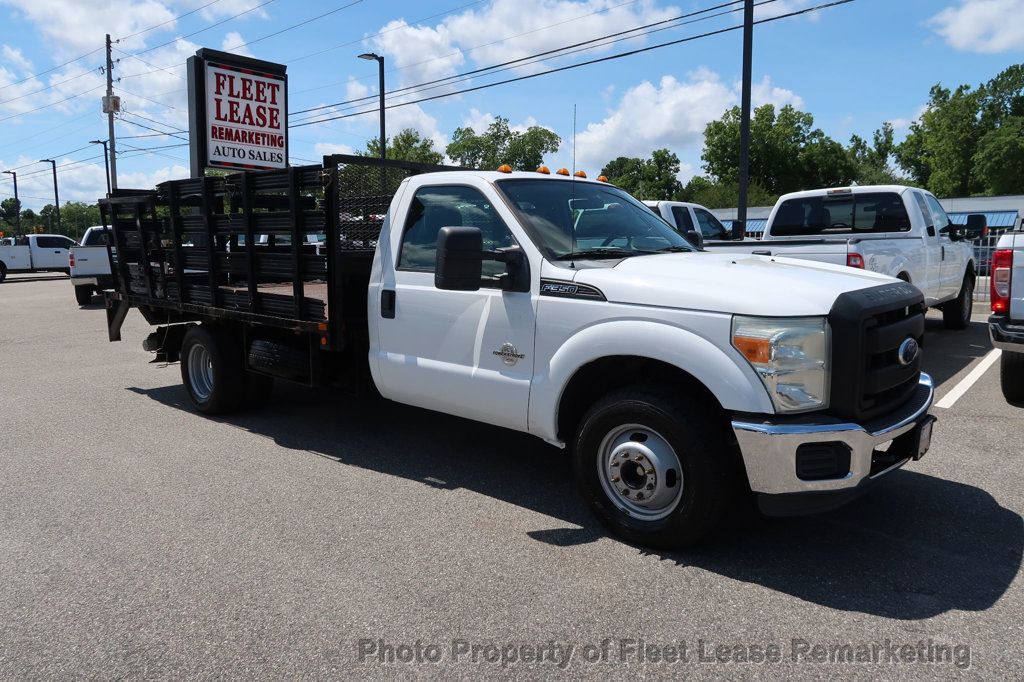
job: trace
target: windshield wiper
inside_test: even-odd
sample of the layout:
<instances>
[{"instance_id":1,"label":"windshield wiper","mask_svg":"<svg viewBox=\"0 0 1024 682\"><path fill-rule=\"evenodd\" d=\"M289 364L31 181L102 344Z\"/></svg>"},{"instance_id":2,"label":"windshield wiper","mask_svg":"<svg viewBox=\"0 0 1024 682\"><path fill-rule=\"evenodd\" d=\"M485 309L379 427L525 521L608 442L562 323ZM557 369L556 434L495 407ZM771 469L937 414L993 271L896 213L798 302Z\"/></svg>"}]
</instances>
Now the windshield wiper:
<instances>
[{"instance_id":1,"label":"windshield wiper","mask_svg":"<svg viewBox=\"0 0 1024 682\"><path fill-rule=\"evenodd\" d=\"M570 252L556 257L555 260L577 260L594 259L621 258L638 255L652 252L646 251L640 251L628 250L612 247L600 247Z\"/></svg>"},{"instance_id":2,"label":"windshield wiper","mask_svg":"<svg viewBox=\"0 0 1024 682\"><path fill-rule=\"evenodd\" d=\"M662 248L656 250L660 253L692 252L698 250L692 247L677 245L671 246Z\"/></svg>"}]
</instances>

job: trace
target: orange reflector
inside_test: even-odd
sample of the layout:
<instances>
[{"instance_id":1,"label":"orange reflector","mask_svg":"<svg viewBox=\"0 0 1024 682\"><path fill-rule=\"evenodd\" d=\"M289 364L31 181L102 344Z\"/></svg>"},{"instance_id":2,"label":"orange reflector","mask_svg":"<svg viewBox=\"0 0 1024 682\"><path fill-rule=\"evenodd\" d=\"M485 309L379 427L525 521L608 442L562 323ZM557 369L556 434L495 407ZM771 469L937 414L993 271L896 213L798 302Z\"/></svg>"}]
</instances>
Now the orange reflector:
<instances>
[{"instance_id":1,"label":"orange reflector","mask_svg":"<svg viewBox=\"0 0 1024 682\"><path fill-rule=\"evenodd\" d=\"M587 178L587 176L585 172L581 170L579 170L574 173L575 178L576 177L583 178Z\"/></svg>"},{"instance_id":2,"label":"orange reflector","mask_svg":"<svg viewBox=\"0 0 1024 682\"><path fill-rule=\"evenodd\" d=\"M321 337L320 340L320 345L325 346L328 344L328 341L326 337Z\"/></svg>"},{"instance_id":3,"label":"orange reflector","mask_svg":"<svg viewBox=\"0 0 1024 682\"><path fill-rule=\"evenodd\" d=\"M766 338L760 338L741 336L735 336L733 339L733 345L751 362L757 364L764 364L770 362L770 341Z\"/></svg>"},{"instance_id":4,"label":"orange reflector","mask_svg":"<svg viewBox=\"0 0 1024 682\"><path fill-rule=\"evenodd\" d=\"M567 176L571 175L568 169L563 167L556 171L557 175Z\"/></svg>"},{"instance_id":5,"label":"orange reflector","mask_svg":"<svg viewBox=\"0 0 1024 682\"><path fill-rule=\"evenodd\" d=\"M501 164L497 169L498 172L505 173L510 173L512 172L512 168L510 165L506 164Z\"/></svg>"},{"instance_id":6,"label":"orange reflector","mask_svg":"<svg viewBox=\"0 0 1024 682\"><path fill-rule=\"evenodd\" d=\"M544 174L550 174L550 170L547 166L541 165L536 170L536 172Z\"/></svg>"},{"instance_id":7,"label":"orange reflector","mask_svg":"<svg viewBox=\"0 0 1024 682\"><path fill-rule=\"evenodd\" d=\"M318 323L318 330L324 332L322 331L327 331L327 324L325 323Z\"/></svg>"},{"instance_id":8,"label":"orange reflector","mask_svg":"<svg viewBox=\"0 0 1024 682\"><path fill-rule=\"evenodd\" d=\"M597 181L606 183L609 182L607 176L601 175L597 176Z\"/></svg>"}]
</instances>

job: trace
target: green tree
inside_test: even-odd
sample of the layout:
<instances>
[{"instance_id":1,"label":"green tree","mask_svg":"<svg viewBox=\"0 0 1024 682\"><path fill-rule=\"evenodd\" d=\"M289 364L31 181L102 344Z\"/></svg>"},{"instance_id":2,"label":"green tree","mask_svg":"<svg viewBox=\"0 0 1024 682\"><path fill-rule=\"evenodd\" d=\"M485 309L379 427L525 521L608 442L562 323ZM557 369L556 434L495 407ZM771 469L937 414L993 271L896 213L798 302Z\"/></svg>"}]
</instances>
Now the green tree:
<instances>
[{"instance_id":1,"label":"green tree","mask_svg":"<svg viewBox=\"0 0 1024 682\"><path fill-rule=\"evenodd\" d=\"M12 197L3 200L0 204L0 218L6 223L8 227L12 228L16 226L18 214L20 210L20 202Z\"/></svg>"},{"instance_id":2,"label":"green tree","mask_svg":"<svg viewBox=\"0 0 1024 682\"><path fill-rule=\"evenodd\" d=\"M988 193L997 195L1012 194L1024 194L1024 116L1005 118L1001 125L984 135L979 142L973 161L977 179L982 183Z\"/></svg>"},{"instance_id":3,"label":"green tree","mask_svg":"<svg viewBox=\"0 0 1024 682\"><path fill-rule=\"evenodd\" d=\"M777 111L772 103L756 108L751 119L751 140L749 156L750 181L773 195L807 188L848 184L854 179L855 166L845 148L818 129L813 128L813 116L788 105ZM705 170L717 184L738 183L739 165L740 110L736 106L706 127L704 149L702 155Z\"/></svg>"},{"instance_id":4,"label":"green tree","mask_svg":"<svg viewBox=\"0 0 1024 682\"><path fill-rule=\"evenodd\" d=\"M678 200L696 203L709 208L731 208L738 206L739 194L739 187L738 182L715 182L703 176L694 176L677 196ZM748 206L772 206L778 197L770 193L758 184L752 182L748 187Z\"/></svg>"},{"instance_id":5,"label":"green tree","mask_svg":"<svg viewBox=\"0 0 1024 682\"><path fill-rule=\"evenodd\" d=\"M561 139L555 132L539 126L532 126L523 132L510 130L507 118L498 116L488 127L484 133L480 134L470 127L460 127L453 132L452 141L446 148L446 155L461 166L492 170L506 163L518 170L533 170L542 164L544 155L558 151Z\"/></svg>"},{"instance_id":6,"label":"green tree","mask_svg":"<svg viewBox=\"0 0 1024 682\"><path fill-rule=\"evenodd\" d=\"M617 157L604 166L599 175L605 175L610 182L640 199L655 200L670 200L676 197L683 188L677 178L680 168L680 162L677 155L667 149L656 149L648 160L634 157Z\"/></svg>"},{"instance_id":7,"label":"green tree","mask_svg":"<svg viewBox=\"0 0 1024 682\"><path fill-rule=\"evenodd\" d=\"M98 205L94 203L68 201L61 208L61 232L77 239L81 238L87 228L101 224L101 217Z\"/></svg>"},{"instance_id":8,"label":"green tree","mask_svg":"<svg viewBox=\"0 0 1024 682\"><path fill-rule=\"evenodd\" d=\"M40 211L37 222L37 224L45 228L48 233L55 233L57 228L55 216L55 206L51 204L46 204Z\"/></svg>"},{"instance_id":9,"label":"green tree","mask_svg":"<svg viewBox=\"0 0 1024 682\"><path fill-rule=\"evenodd\" d=\"M855 167L855 179L858 183L867 185L876 184L905 184L906 180L898 176L889 163L895 149L893 125L886 121L882 127L874 132L871 145L867 143L864 139L857 135L853 135L847 151Z\"/></svg>"},{"instance_id":10,"label":"green tree","mask_svg":"<svg viewBox=\"0 0 1024 682\"><path fill-rule=\"evenodd\" d=\"M388 159L401 160L434 165L443 163L444 157L442 153L434 149L432 139L422 137L419 132L411 128L406 128L387 140L386 154ZM368 142L364 155L371 157L380 157L380 147L379 138L375 137Z\"/></svg>"}]
</instances>

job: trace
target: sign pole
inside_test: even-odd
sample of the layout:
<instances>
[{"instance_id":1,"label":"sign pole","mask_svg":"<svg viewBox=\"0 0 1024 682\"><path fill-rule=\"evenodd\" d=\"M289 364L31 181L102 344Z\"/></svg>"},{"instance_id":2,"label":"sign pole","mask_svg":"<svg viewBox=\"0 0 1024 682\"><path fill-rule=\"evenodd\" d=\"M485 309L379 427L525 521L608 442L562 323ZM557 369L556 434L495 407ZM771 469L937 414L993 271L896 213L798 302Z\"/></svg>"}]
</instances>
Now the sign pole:
<instances>
[{"instance_id":1,"label":"sign pole","mask_svg":"<svg viewBox=\"0 0 1024 682\"><path fill-rule=\"evenodd\" d=\"M739 192L737 218L745 230L747 215L747 211L749 176L749 161L752 71L752 44L754 0L745 0L744 9L742 85L741 106L739 174Z\"/></svg>"}]
</instances>

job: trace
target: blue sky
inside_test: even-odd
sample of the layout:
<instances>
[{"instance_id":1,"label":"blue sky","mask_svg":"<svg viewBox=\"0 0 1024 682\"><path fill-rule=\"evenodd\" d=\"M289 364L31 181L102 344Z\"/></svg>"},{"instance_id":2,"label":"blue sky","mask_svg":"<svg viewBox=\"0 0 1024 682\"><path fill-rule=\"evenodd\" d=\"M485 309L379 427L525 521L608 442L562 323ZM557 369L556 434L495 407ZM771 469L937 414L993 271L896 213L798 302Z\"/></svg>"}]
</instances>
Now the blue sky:
<instances>
[{"instance_id":1,"label":"blue sky","mask_svg":"<svg viewBox=\"0 0 1024 682\"><path fill-rule=\"evenodd\" d=\"M721 0L361 0L0 0L0 169L17 169L24 206L35 208L52 201L52 182L42 158L58 158L61 200L94 200L105 191L101 149L87 142L106 137L106 119L100 112L104 32L118 38L115 88L128 112L118 124L120 186L141 187L188 174L188 151L180 137L155 134L188 128L183 61L199 47L225 49L288 65L291 112L376 94L376 64L355 58L367 49L386 55L388 90L449 76L723 4ZM756 29L754 59L755 103L796 104L814 115L817 127L845 143L853 132L866 136L888 119L901 131L921 112L931 85L979 84L1024 57L1024 0L855 0L848 4L762 25ZM388 111L389 133L411 126L443 147L457 126L471 125L482 130L494 115L506 115L514 126L543 125L562 135L563 147L547 161L552 166L571 165L573 106L577 109L576 165L593 173L608 159L622 154L643 156L660 147L672 148L683 161L682 180L700 172L702 128L739 100L741 31L735 31L629 57ZM707 18L630 40L393 100L397 103L738 25L739 13ZM295 164L318 159L323 153L359 149L378 131L374 99L338 113L368 110L366 115L292 129L289 149ZM826 0L774 0L757 9L762 18L820 4ZM0 178L0 199L13 194L9 174ZM327 15L276 35L269 35L323 14ZM312 114L292 115L293 125Z\"/></svg>"}]
</instances>

